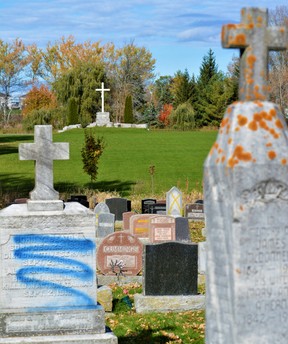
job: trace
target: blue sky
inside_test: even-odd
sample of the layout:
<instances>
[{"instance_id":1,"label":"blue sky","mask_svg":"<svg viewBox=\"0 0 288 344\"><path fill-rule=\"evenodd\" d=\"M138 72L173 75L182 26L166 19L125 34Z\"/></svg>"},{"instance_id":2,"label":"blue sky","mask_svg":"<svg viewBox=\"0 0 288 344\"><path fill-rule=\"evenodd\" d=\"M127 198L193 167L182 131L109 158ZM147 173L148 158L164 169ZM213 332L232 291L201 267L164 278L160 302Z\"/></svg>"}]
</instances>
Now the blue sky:
<instances>
[{"instance_id":1,"label":"blue sky","mask_svg":"<svg viewBox=\"0 0 288 344\"><path fill-rule=\"evenodd\" d=\"M62 37L72 35L80 42L88 40L93 41L112 42L118 47L133 40L136 45L146 47L157 61L155 70L156 76L165 75L173 75L178 70L188 69L189 73L197 76L203 57L210 48L214 51L219 68L226 73L228 63L231 61L233 54L238 56L238 50L225 49L221 48L220 35L222 24L235 23L240 22L240 12L242 7L259 7L271 9L288 4L283 0L265 0L259 1L255 0L243 1L217 0L101 0L0 0L0 11L1 15L0 38L6 42L13 40L18 37L28 44L35 43L40 47L45 47L48 42L54 42Z\"/></svg>"}]
</instances>

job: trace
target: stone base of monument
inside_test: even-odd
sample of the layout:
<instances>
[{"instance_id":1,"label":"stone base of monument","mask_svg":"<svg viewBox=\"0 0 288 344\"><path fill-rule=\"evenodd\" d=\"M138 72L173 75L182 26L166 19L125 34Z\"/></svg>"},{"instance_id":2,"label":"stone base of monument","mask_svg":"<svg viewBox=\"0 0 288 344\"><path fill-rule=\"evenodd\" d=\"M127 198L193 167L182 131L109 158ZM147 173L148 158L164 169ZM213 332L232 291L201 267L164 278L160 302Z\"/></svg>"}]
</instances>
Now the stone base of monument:
<instances>
[{"instance_id":1,"label":"stone base of monument","mask_svg":"<svg viewBox=\"0 0 288 344\"><path fill-rule=\"evenodd\" d=\"M97 112L96 117L96 126L107 126L111 125L110 119L110 115L109 112Z\"/></svg>"},{"instance_id":2,"label":"stone base of monument","mask_svg":"<svg viewBox=\"0 0 288 344\"><path fill-rule=\"evenodd\" d=\"M37 211L35 212L42 211L63 211L64 207L64 205L63 201L59 200L51 200L47 201L39 200L33 201L35 200L27 200L27 210L32 212L33 211Z\"/></svg>"},{"instance_id":3,"label":"stone base of monument","mask_svg":"<svg viewBox=\"0 0 288 344\"><path fill-rule=\"evenodd\" d=\"M163 312L180 312L192 310L205 310L205 295L186 295L158 296L154 296L139 294L134 295L135 308L137 313Z\"/></svg>"},{"instance_id":4,"label":"stone base of monument","mask_svg":"<svg viewBox=\"0 0 288 344\"><path fill-rule=\"evenodd\" d=\"M118 342L117 338L112 332L108 332L103 334L92 334L72 335L74 336L66 335L53 336L29 337L24 337L4 338L0 339L0 344L117 344Z\"/></svg>"}]
</instances>

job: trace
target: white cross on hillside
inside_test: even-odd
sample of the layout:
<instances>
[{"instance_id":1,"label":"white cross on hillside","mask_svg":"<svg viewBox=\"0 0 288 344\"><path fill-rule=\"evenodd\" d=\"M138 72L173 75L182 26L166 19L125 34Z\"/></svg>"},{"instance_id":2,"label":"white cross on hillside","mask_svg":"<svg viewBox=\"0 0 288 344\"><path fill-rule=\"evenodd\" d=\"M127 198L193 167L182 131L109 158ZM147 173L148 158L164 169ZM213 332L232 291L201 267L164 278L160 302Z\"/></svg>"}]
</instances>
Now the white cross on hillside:
<instances>
[{"instance_id":1,"label":"white cross on hillside","mask_svg":"<svg viewBox=\"0 0 288 344\"><path fill-rule=\"evenodd\" d=\"M104 88L104 84L102 81L101 85L101 89L96 89L96 91L101 91L102 107L101 113L102 111L102 113L106 112L104 110L104 92L106 91L110 91L110 89L106 89Z\"/></svg>"}]
</instances>

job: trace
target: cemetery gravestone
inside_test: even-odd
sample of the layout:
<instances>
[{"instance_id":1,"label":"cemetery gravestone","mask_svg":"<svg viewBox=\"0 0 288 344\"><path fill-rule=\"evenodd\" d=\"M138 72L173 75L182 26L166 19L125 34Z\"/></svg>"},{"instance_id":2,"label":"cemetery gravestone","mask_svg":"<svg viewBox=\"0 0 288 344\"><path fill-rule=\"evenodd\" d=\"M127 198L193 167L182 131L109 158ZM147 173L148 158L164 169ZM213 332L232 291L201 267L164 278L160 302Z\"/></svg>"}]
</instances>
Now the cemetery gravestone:
<instances>
[{"instance_id":1,"label":"cemetery gravestone","mask_svg":"<svg viewBox=\"0 0 288 344\"><path fill-rule=\"evenodd\" d=\"M158 203L158 202L154 204L150 204L148 207L148 210L150 214L153 214L166 215L166 204L164 203Z\"/></svg>"},{"instance_id":2,"label":"cemetery gravestone","mask_svg":"<svg viewBox=\"0 0 288 344\"><path fill-rule=\"evenodd\" d=\"M131 217L135 215L137 213L133 212L126 212L122 214L123 218L123 230L130 230L130 221Z\"/></svg>"},{"instance_id":3,"label":"cemetery gravestone","mask_svg":"<svg viewBox=\"0 0 288 344\"><path fill-rule=\"evenodd\" d=\"M130 219L130 230L132 234L139 238L149 238L149 230L150 232L149 226L149 222L151 218L155 216L156 215L150 214L136 214L138 215L133 215Z\"/></svg>"},{"instance_id":4,"label":"cemetery gravestone","mask_svg":"<svg viewBox=\"0 0 288 344\"><path fill-rule=\"evenodd\" d=\"M162 215L157 215L152 217L151 216L149 223L149 234L150 242L154 243L158 243L166 241L171 241L175 240L176 237L175 232L175 218L171 216Z\"/></svg>"},{"instance_id":5,"label":"cemetery gravestone","mask_svg":"<svg viewBox=\"0 0 288 344\"><path fill-rule=\"evenodd\" d=\"M204 205L201 203L195 203L193 204L186 204L185 209L185 215L188 219L196 221L204 221L205 219L204 209Z\"/></svg>"},{"instance_id":6,"label":"cemetery gravestone","mask_svg":"<svg viewBox=\"0 0 288 344\"><path fill-rule=\"evenodd\" d=\"M123 198L108 198L110 199L106 199L105 202L107 205L111 213L115 214L115 220L118 221L122 221L123 219L123 213L131 211L131 201Z\"/></svg>"},{"instance_id":7,"label":"cemetery gravestone","mask_svg":"<svg viewBox=\"0 0 288 344\"><path fill-rule=\"evenodd\" d=\"M53 170L49 162L44 169L44 175L37 175L43 173L43 169L36 166L36 179L38 183L30 194L36 202L29 206L30 199L26 204L14 204L0 211L0 240L1 250L0 273L1 278L0 291L0 343L15 343L27 344L32 342L50 344L58 342L65 344L76 343L117 343L117 338L111 333L105 333L105 316L103 308L97 305L95 230L93 212L78 203L67 203L60 210L54 202L58 195L53 186ZM52 134L52 126L36 126L35 131L36 147L24 145L25 157L30 157L29 149L33 151L32 157L41 165L45 161L44 157L38 158L38 154L43 154L43 138L48 140L46 147L45 156L49 161L51 157L59 156L50 141ZM51 190L51 200L46 193L42 200L42 193L48 185ZM23 148L20 144L20 151L23 155ZM40 148L36 145L40 142ZM47 171L48 165L51 170Z\"/></svg>"},{"instance_id":8,"label":"cemetery gravestone","mask_svg":"<svg viewBox=\"0 0 288 344\"><path fill-rule=\"evenodd\" d=\"M35 187L30 193L30 199L27 201L28 209L32 211L35 210L41 210L45 211L50 210L63 210L63 202L59 198L59 193L54 189L53 180L53 160L58 160L69 159L69 143L52 143L52 126L48 125L47 126L39 125L35 125L35 143L24 143L19 146L19 154L20 160L35 160Z\"/></svg>"},{"instance_id":9,"label":"cemetery gravestone","mask_svg":"<svg viewBox=\"0 0 288 344\"><path fill-rule=\"evenodd\" d=\"M246 344L271 343L284 344L288 343L288 332L286 319L287 287L287 230L288 214L287 210L288 198L288 144L286 123L278 106L268 101L268 50L282 50L287 47L288 35L286 27L268 27L268 14L266 10L254 8L244 8L241 13L243 21L239 24L230 24L223 27L222 34L222 43L225 48L241 48L239 94L240 102L234 103L228 107L221 124L217 139L205 162L205 180L204 185L207 237L206 344Z\"/></svg>"},{"instance_id":10,"label":"cemetery gravestone","mask_svg":"<svg viewBox=\"0 0 288 344\"><path fill-rule=\"evenodd\" d=\"M157 202L156 199L143 199L141 202L141 210L142 214L146 214L149 213L149 206L155 204Z\"/></svg>"},{"instance_id":11,"label":"cemetery gravestone","mask_svg":"<svg viewBox=\"0 0 288 344\"><path fill-rule=\"evenodd\" d=\"M110 211L109 208L105 202L101 202L97 204L94 209L94 213L96 217L96 223L98 226L98 222L99 214L103 214L103 213L107 214L108 213L109 215Z\"/></svg>"},{"instance_id":12,"label":"cemetery gravestone","mask_svg":"<svg viewBox=\"0 0 288 344\"><path fill-rule=\"evenodd\" d=\"M85 195L71 195L71 198L66 201L69 202L78 202L87 208L89 208L89 202L87 200L87 196Z\"/></svg>"},{"instance_id":13,"label":"cemetery gravestone","mask_svg":"<svg viewBox=\"0 0 288 344\"><path fill-rule=\"evenodd\" d=\"M175 220L175 227L176 241L189 242L191 241L190 235L189 224L188 218L180 217L176 217Z\"/></svg>"},{"instance_id":14,"label":"cemetery gravestone","mask_svg":"<svg viewBox=\"0 0 288 344\"><path fill-rule=\"evenodd\" d=\"M98 217L97 236L98 237L102 238L105 237L114 232L115 219L115 215L114 214L106 213L100 213Z\"/></svg>"},{"instance_id":15,"label":"cemetery gravestone","mask_svg":"<svg viewBox=\"0 0 288 344\"><path fill-rule=\"evenodd\" d=\"M198 248L197 244L189 244L173 242L168 243L154 244L149 244L144 246L143 255L144 259L143 266L143 295L188 295L197 294L197 288L198 268L197 264L198 254Z\"/></svg>"},{"instance_id":16,"label":"cemetery gravestone","mask_svg":"<svg viewBox=\"0 0 288 344\"><path fill-rule=\"evenodd\" d=\"M128 276L137 275L141 271L142 267L142 256L143 246L139 239L131 234L123 231L119 231L109 235L102 241L97 250L97 263L98 267L103 274L110 275L114 275L118 270L116 265L114 273L112 269L112 265L120 262L124 262L123 274Z\"/></svg>"},{"instance_id":17,"label":"cemetery gravestone","mask_svg":"<svg viewBox=\"0 0 288 344\"><path fill-rule=\"evenodd\" d=\"M172 187L166 194L166 203L167 215L170 216L182 216L182 193L178 188L174 187Z\"/></svg>"}]
</instances>

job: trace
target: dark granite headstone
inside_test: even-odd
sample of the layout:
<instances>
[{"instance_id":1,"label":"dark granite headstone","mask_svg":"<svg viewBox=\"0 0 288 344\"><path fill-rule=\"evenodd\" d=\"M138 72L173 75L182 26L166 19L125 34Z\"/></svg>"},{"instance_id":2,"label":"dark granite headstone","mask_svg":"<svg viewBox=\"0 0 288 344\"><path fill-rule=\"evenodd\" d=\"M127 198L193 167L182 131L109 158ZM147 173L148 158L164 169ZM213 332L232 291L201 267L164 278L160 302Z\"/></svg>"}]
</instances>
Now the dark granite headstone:
<instances>
[{"instance_id":1,"label":"dark granite headstone","mask_svg":"<svg viewBox=\"0 0 288 344\"><path fill-rule=\"evenodd\" d=\"M190 232L189 227L189 223L188 218L184 217L179 217L175 218L175 225L176 237L176 241L185 242L191 242Z\"/></svg>"},{"instance_id":2,"label":"dark granite headstone","mask_svg":"<svg viewBox=\"0 0 288 344\"><path fill-rule=\"evenodd\" d=\"M123 219L123 213L131 211L131 201L123 198L108 198L110 199L106 199L105 202L108 206L111 213L115 214L115 220L118 221L122 221Z\"/></svg>"},{"instance_id":3,"label":"dark granite headstone","mask_svg":"<svg viewBox=\"0 0 288 344\"><path fill-rule=\"evenodd\" d=\"M86 207L89 208L89 202L87 200L87 196L85 195L71 195L71 198L66 201L69 202L77 202Z\"/></svg>"},{"instance_id":4,"label":"dark granite headstone","mask_svg":"<svg viewBox=\"0 0 288 344\"><path fill-rule=\"evenodd\" d=\"M198 264L198 245L196 244L181 243L177 242L164 242L166 243L144 245L143 256L143 295L197 295Z\"/></svg>"},{"instance_id":5,"label":"dark granite headstone","mask_svg":"<svg viewBox=\"0 0 288 344\"><path fill-rule=\"evenodd\" d=\"M192 204L186 204L185 209L185 216L190 219L193 220L200 221L204 221L205 219L204 208L204 204L202 203L196 203Z\"/></svg>"},{"instance_id":6,"label":"dark granite headstone","mask_svg":"<svg viewBox=\"0 0 288 344\"><path fill-rule=\"evenodd\" d=\"M158 203L157 201L157 203L149 205L148 213L149 212L151 214L162 214L160 215L166 214L166 204L164 203Z\"/></svg>"},{"instance_id":7,"label":"dark granite headstone","mask_svg":"<svg viewBox=\"0 0 288 344\"><path fill-rule=\"evenodd\" d=\"M156 199L143 199L141 202L141 210L142 214L146 214L149 213L149 207L151 204L155 204L157 202Z\"/></svg>"}]
</instances>

